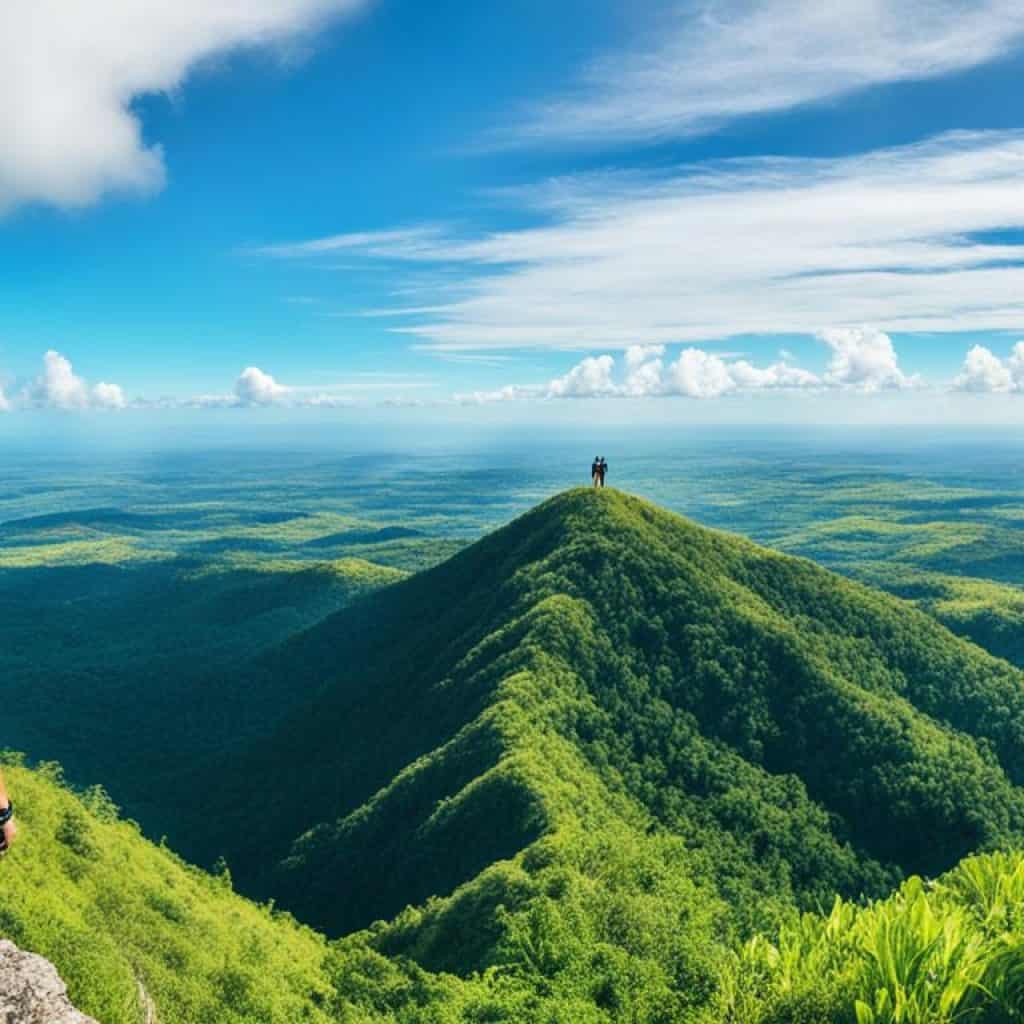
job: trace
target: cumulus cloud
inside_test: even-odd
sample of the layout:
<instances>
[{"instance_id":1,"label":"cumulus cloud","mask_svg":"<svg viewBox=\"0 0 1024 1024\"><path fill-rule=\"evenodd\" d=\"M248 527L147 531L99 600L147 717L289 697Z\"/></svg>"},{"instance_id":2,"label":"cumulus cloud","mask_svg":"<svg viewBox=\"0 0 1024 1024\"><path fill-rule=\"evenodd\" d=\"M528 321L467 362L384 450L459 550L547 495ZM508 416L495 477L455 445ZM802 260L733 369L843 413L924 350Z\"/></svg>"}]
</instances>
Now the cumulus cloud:
<instances>
[{"instance_id":1,"label":"cumulus cloud","mask_svg":"<svg viewBox=\"0 0 1024 1024\"><path fill-rule=\"evenodd\" d=\"M619 380L616 358L609 354L585 358L563 375L552 380L544 387L510 385L496 389L457 394L454 400L467 404L485 404L529 399L682 397L701 399L716 398L726 394L781 389L794 390L823 387L825 382L809 371L781 362L758 368L746 360L731 360L695 347L684 348L675 360L665 364L666 347L636 345L626 350L623 359L623 374Z\"/></svg>"},{"instance_id":2,"label":"cumulus cloud","mask_svg":"<svg viewBox=\"0 0 1024 1024\"><path fill-rule=\"evenodd\" d=\"M939 76L995 59L1019 47L1024 29L1024 10L1016 0L829 0L709 0L695 5L691 0L674 0L659 7L648 38L632 51L611 54L590 67L572 95L545 104L514 126L510 142L610 142L689 135L710 131L730 118L778 110L825 99L873 85Z\"/></svg>"},{"instance_id":3,"label":"cumulus cloud","mask_svg":"<svg viewBox=\"0 0 1024 1024\"><path fill-rule=\"evenodd\" d=\"M742 160L682 169L662 176L621 174L582 175L510 193L509 199L531 214L534 226L479 235L450 233L409 243L383 233L354 242L348 258L406 260L410 269L405 286L430 293L430 304L409 303L408 293L394 310L395 328L437 353L519 349L625 349L634 344L681 344L753 334L816 334L823 326L873 324L890 333L1024 329L1024 247L1008 243L1003 229L1024 228L1024 133L949 134L922 144L832 160L804 158Z\"/></svg>"},{"instance_id":4,"label":"cumulus cloud","mask_svg":"<svg viewBox=\"0 0 1024 1024\"><path fill-rule=\"evenodd\" d=\"M917 386L918 378L906 376L898 365L898 358L891 338L884 332L868 327L830 328L821 332L820 337L833 352L825 377L826 382L834 385L870 392L886 389L902 389Z\"/></svg>"},{"instance_id":5,"label":"cumulus cloud","mask_svg":"<svg viewBox=\"0 0 1024 1024\"><path fill-rule=\"evenodd\" d=\"M713 398L735 389L737 385L726 362L717 356L695 348L688 348L682 352L677 360L669 368L669 380L673 393L692 398Z\"/></svg>"},{"instance_id":6,"label":"cumulus cloud","mask_svg":"<svg viewBox=\"0 0 1024 1024\"><path fill-rule=\"evenodd\" d=\"M346 396L314 388L281 384L269 373L256 366L247 366L239 375L230 394L213 394L196 396L185 404L201 408L222 408L317 407L326 408L348 406L352 401Z\"/></svg>"},{"instance_id":7,"label":"cumulus cloud","mask_svg":"<svg viewBox=\"0 0 1024 1024\"><path fill-rule=\"evenodd\" d=\"M253 0L215 4L206 0L93 0L89 3L68 3L63 0L9 0L0 7L0 209L22 202L40 201L67 207L86 205L112 190L144 192L160 188L166 175L160 144L147 144L133 103L139 96L175 90L200 63L240 48L281 44L315 28L328 16L357 9L365 0Z\"/></svg>"},{"instance_id":8,"label":"cumulus cloud","mask_svg":"<svg viewBox=\"0 0 1024 1024\"><path fill-rule=\"evenodd\" d=\"M744 360L739 360L729 365L731 376L740 388L751 390L782 389L796 389L815 388L821 386L822 380L815 374L802 368L790 365L788 361L784 360L763 368L759 368Z\"/></svg>"},{"instance_id":9,"label":"cumulus cloud","mask_svg":"<svg viewBox=\"0 0 1024 1024\"><path fill-rule=\"evenodd\" d=\"M127 403L122 388L118 385L100 381L94 386L91 393L94 405L101 408L122 409L126 407Z\"/></svg>"},{"instance_id":10,"label":"cumulus cloud","mask_svg":"<svg viewBox=\"0 0 1024 1024\"><path fill-rule=\"evenodd\" d=\"M1004 363L987 348L981 345L975 345L968 351L961 371L954 381L954 388L961 391L978 392L1006 392L1013 389L1013 378Z\"/></svg>"},{"instance_id":11,"label":"cumulus cloud","mask_svg":"<svg viewBox=\"0 0 1024 1024\"><path fill-rule=\"evenodd\" d=\"M36 407L66 410L107 409L123 409L127 404L122 390L118 385L102 382L90 387L88 383L74 372L71 362L55 350L49 350L43 356L43 371L23 393L25 403Z\"/></svg>"},{"instance_id":12,"label":"cumulus cloud","mask_svg":"<svg viewBox=\"0 0 1024 1024\"><path fill-rule=\"evenodd\" d=\"M657 393L662 389L663 359L665 349L664 345L632 345L625 352L626 375L624 390L627 395L638 397Z\"/></svg>"},{"instance_id":13,"label":"cumulus cloud","mask_svg":"<svg viewBox=\"0 0 1024 1024\"><path fill-rule=\"evenodd\" d=\"M244 369L236 381L233 391L239 405L272 405L285 401L291 393L290 389L280 384L270 375L256 367L251 366Z\"/></svg>"},{"instance_id":14,"label":"cumulus cloud","mask_svg":"<svg viewBox=\"0 0 1024 1024\"><path fill-rule=\"evenodd\" d=\"M596 397L614 394L617 389L612 380L612 373L615 361L609 354L596 357L587 357L563 376L551 381L547 390L550 397Z\"/></svg>"},{"instance_id":15,"label":"cumulus cloud","mask_svg":"<svg viewBox=\"0 0 1024 1024\"><path fill-rule=\"evenodd\" d=\"M1024 391L1024 342L1018 342L1014 346L1009 357L1005 361L1000 359L989 349L981 345L975 345L967 352L962 369L953 382L953 388L958 391L981 393L1003 393Z\"/></svg>"}]
</instances>

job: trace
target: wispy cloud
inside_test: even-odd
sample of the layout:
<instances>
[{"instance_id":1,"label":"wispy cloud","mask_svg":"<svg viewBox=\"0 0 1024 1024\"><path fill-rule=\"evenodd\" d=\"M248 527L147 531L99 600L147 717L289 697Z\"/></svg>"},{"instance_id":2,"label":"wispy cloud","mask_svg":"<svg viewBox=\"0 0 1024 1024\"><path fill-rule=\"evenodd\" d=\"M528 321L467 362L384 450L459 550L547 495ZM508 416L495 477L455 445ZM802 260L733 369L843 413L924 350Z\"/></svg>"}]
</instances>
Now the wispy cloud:
<instances>
[{"instance_id":1,"label":"wispy cloud","mask_svg":"<svg viewBox=\"0 0 1024 1024\"><path fill-rule=\"evenodd\" d=\"M873 85L933 77L975 66L999 57L1019 46L1024 32L1024 8L1015 0L772 0L672 0L650 28L649 36L630 52L610 54L589 67L569 94L536 108L516 123L505 142L602 143L691 135L712 130L725 121L742 116L777 111L831 98Z\"/></svg>"},{"instance_id":2,"label":"wispy cloud","mask_svg":"<svg viewBox=\"0 0 1024 1024\"><path fill-rule=\"evenodd\" d=\"M549 182L519 196L541 225L475 236L451 234L418 243L410 265L417 276L428 258L439 268L435 301L415 313L403 302L397 311L407 318L394 328L435 349L451 352L525 348L591 349L718 339L735 335L785 333L817 334L822 328L875 324L887 332L1024 329L1024 248L1006 241L1000 230L1024 227L1024 133L958 133L917 145L835 160L759 159L681 169L665 176L594 175ZM393 247L384 231L360 243L367 257L409 258L404 241Z\"/></svg>"},{"instance_id":3,"label":"wispy cloud","mask_svg":"<svg viewBox=\"0 0 1024 1024\"><path fill-rule=\"evenodd\" d=\"M246 3L212 3L207 0L131 0L93 0L89 3L59 3L52 0L16 0L0 6L0 168L0 210L22 202L40 201L68 208L90 204L109 191L150 192L163 186L165 171L161 146L145 141L134 101L142 95L175 90L198 63L241 47L262 47L286 43L318 27L326 17L360 8L367 0L252 0Z\"/></svg>"},{"instance_id":4,"label":"wispy cloud","mask_svg":"<svg viewBox=\"0 0 1024 1024\"><path fill-rule=\"evenodd\" d=\"M262 255L283 258L292 258L345 252L358 251L382 257L412 260L419 258L431 259L431 254L443 237L442 228L434 224L377 232L362 232L338 234L309 240L271 244L253 247L250 251Z\"/></svg>"},{"instance_id":5,"label":"wispy cloud","mask_svg":"<svg viewBox=\"0 0 1024 1024\"><path fill-rule=\"evenodd\" d=\"M486 353L453 352L435 351L426 345L425 350L443 362L465 365L484 366L501 366L513 361L517 358L510 355Z\"/></svg>"}]
</instances>

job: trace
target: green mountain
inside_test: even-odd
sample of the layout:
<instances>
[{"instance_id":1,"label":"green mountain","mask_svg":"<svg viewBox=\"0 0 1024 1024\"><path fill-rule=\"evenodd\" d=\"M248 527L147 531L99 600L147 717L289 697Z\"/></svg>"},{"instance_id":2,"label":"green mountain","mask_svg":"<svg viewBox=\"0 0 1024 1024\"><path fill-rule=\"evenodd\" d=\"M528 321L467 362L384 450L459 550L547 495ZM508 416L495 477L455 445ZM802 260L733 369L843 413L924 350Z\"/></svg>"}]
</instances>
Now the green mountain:
<instances>
[{"instance_id":1,"label":"green mountain","mask_svg":"<svg viewBox=\"0 0 1024 1024\"><path fill-rule=\"evenodd\" d=\"M23 823L23 840L1 867L0 934L53 960L80 1008L107 1024L141 1020L151 1003L163 1024L326 1021L366 1024L1008 1024L1024 1004L1024 857L975 851L1018 844L1024 832L1024 674L953 634L905 602L615 492L575 491L560 495L432 570L375 586L308 630L259 654L224 685L265 712L284 706L278 726L245 724L240 749L183 758L178 776L155 778L174 847L209 863L224 853L237 889L284 906L295 918L237 895L225 871L206 875L117 819L102 792L70 793L53 767L7 769Z\"/></svg>"},{"instance_id":2,"label":"green mountain","mask_svg":"<svg viewBox=\"0 0 1024 1024\"><path fill-rule=\"evenodd\" d=\"M569 835L624 834L681 841L695 883L732 908L728 918L741 933L774 920L783 906L827 907L836 893L852 898L881 895L907 873L937 875L973 851L1016 841L1024 831L1024 674L951 633L909 605L814 566L695 524L623 493L579 490L556 497L436 568L384 588L353 604L272 653L257 678L275 675L311 698L243 756L204 766L187 790L193 815L173 838L200 860L225 854L242 890L270 897L329 934L345 934L439 896L479 902L481 914L516 905L517 895L487 873L496 862L527 865ZM383 929L379 948L409 953L431 969L485 968L494 958L493 934L449 930L439 909L419 926Z\"/></svg>"}]
</instances>

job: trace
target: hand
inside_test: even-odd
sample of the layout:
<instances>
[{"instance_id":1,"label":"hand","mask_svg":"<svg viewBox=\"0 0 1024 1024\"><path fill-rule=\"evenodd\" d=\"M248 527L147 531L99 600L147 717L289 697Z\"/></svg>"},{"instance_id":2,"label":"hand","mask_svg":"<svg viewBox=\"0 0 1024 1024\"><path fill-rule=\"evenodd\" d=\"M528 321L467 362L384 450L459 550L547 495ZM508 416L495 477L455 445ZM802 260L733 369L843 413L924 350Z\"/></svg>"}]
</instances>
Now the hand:
<instances>
[{"instance_id":1,"label":"hand","mask_svg":"<svg viewBox=\"0 0 1024 1024\"><path fill-rule=\"evenodd\" d=\"M0 845L0 856L6 854L15 840L17 833L17 826L15 821L12 817L2 828L2 845Z\"/></svg>"}]
</instances>

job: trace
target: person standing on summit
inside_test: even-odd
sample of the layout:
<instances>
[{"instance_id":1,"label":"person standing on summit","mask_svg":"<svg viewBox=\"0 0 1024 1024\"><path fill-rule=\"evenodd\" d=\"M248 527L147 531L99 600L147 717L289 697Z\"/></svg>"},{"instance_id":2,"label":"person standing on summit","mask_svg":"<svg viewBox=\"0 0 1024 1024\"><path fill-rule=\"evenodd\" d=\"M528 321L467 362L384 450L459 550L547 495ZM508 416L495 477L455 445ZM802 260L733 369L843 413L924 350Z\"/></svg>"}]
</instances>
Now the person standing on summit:
<instances>
[{"instance_id":1,"label":"person standing on summit","mask_svg":"<svg viewBox=\"0 0 1024 1024\"><path fill-rule=\"evenodd\" d=\"M601 486L601 464L599 456L595 456L591 466L592 478L592 484L595 489Z\"/></svg>"},{"instance_id":2,"label":"person standing on summit","mask_svg":"<svg viewBox=\"0 0 1024 1024\"><path fill-rule=\"evenodd\" d=\"M596 474L595 487L604 488L606 474L608 469L608 465L603 455L595 462L596 470Z\"/></svg>"}]
</instances>

